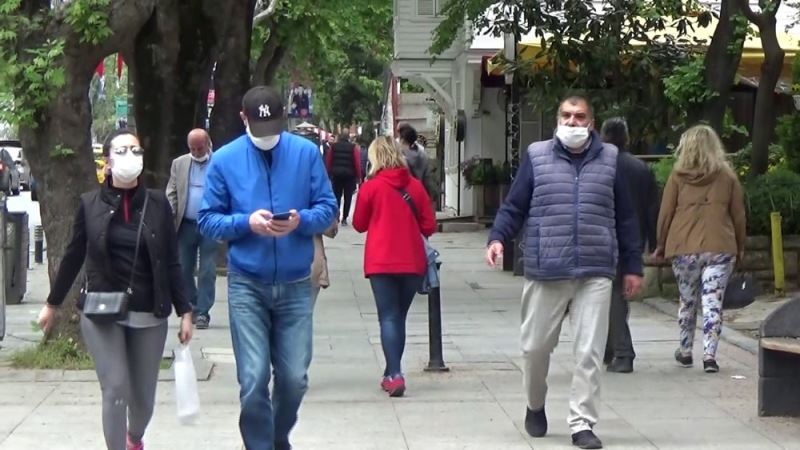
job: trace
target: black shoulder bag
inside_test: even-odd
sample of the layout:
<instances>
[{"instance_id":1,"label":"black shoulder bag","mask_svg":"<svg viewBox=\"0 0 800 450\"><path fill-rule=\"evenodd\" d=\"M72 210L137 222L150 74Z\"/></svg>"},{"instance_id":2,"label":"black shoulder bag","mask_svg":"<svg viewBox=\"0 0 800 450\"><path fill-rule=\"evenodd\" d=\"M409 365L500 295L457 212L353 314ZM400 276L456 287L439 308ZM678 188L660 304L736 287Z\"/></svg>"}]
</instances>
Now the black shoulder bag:
<instances>
[{"instance_id":1,"label":"black shoulder bag","mask_svg":"<svg viewBox=\"0 0 800 450\"><path fill-rule=\"evenodd\" d=\"M145 198L137 233L136 244L131 272L127 289L123 292L89 292L88 287L88 275L85 279L85 283L82 292L84 298L83 307L83 312L86 317L94 322L105 323L110 323L127 319L128 307L133 292L132 287L139 250L144 220L148 203L149 195L145 190Z\"/></svg>"}]
</instances>

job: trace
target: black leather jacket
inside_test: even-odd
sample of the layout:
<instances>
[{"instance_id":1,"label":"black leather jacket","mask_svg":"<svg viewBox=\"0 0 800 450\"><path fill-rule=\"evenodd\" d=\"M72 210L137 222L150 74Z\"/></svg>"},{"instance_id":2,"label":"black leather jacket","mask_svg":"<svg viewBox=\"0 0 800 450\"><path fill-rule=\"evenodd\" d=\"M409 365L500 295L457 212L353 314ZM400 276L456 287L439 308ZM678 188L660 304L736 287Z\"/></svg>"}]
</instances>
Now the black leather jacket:
<instances>
[{"instance_id":1,"label":"black leather jacket","mask_svg":"<svg viewBox=\"0 0 800 450\"><path fill-rule=\"evenodd\" d=\"M125 290L128 276L109 272L113 265L109 258L108 235L109 226L114 215L121 213L122 194L107 184L99 189L83 194L73 227L71 240L59 267L47 304L61 305L84 264L90 290L98 292L116 292ZM178 255L176 231L173 224L171 207L163 191L137 188L130 199L131 220L138 223L146 194L149 198L142 234L146 246L152 272L153 314L158 317L168 317L173 306L179 316L193 309L187 298Z\"/></svg>"}]
</instances>

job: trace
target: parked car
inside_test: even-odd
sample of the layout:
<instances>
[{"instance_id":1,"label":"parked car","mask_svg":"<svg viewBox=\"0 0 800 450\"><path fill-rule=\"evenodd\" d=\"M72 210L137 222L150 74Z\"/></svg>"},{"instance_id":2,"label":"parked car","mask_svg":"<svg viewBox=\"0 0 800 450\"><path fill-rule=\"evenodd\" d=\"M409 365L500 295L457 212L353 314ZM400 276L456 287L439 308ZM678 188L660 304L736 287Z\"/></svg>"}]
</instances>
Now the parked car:
<instances>
[{"instance_id":1,"label":"parked car","mask_svg":"<svg viewBox=\"0 0 800 450\"><path fill-rule=\"evenodd\" d=\"M19 175L19 185L21 190L30 190L30 168L27 160L24 155L20 141L16 140L0 140L0 148L9 152Z\"/></svg>"},{"instance_id":2,"label":"parked car","mask_svg":"<svg viewBox=\"0 0 800 450\"><path fill-rule=\"evenodd\" d=\"M8 195L19 195L20 191L20 177L15 163L9 151L4 148L0 148L0 191L4 192Z\"/></svg>"}]
</instances>

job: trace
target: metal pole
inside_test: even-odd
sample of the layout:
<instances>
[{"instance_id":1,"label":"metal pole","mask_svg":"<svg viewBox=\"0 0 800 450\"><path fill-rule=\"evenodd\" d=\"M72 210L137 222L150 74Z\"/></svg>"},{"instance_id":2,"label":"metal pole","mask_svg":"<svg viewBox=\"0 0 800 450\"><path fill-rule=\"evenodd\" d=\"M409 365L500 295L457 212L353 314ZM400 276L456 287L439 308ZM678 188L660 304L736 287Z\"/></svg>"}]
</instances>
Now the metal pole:
<instances>
[{"instance_id":1,"label":"metal pole","mask_svg":"<svg viewBox=\"0 0 800 450\"><path fill-rule=\"evenodd\" d=\"M429 361L427 367L423 370L431 372L446 372L450 369L445 366L443 359L442 337L441 314L441 306L440 287L435 287L430 290L428 298L429 332ZM436 268L440 267L439 263Z\"/></svg>"},{"instance_id":2,"label":"metal pole","mask_svg":"<svg viewBox=\"0 0 800 450\"><path fill-rule=\"evenodd\" d=\"M461 208L461 176L462 178L461 169L461 143L459 140L457 147L457 216L460 216Z\"/></svg>"},{"instance_id":3,"label":"metal pole","mask_svg":"<svg viewBox=\"0 0 800 450\"><path fill-rule=\"evenodd\" d=\"M40 225L36 225L34 231L34 248L35 256L34 254L35 263L39 264L43 264L43 242L44 238L43 231L43 227Z\"/></svg>"},{"instance_id":4,"label":"metal pole","mask_svg":"<svg viewBox=\"0 0 800 450\"><path fill-rule=\"evenodd\" d=\"M773 259L774 279L775 293L779 295L783 294L785 290L784 260L781 223L781 216L780 212L773 212L770 214L772 237L772 249Z\"/></svg>"}]
</instances>

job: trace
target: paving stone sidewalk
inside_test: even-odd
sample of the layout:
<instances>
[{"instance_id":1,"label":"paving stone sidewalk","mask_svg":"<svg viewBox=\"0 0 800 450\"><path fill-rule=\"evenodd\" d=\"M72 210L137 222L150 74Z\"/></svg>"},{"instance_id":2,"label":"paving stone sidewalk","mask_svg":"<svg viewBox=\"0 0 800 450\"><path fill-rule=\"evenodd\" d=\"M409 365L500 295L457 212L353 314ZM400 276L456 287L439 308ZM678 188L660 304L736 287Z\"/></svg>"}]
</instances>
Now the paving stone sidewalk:
<instances>
[{"instance_id":1,"label":"paving stone sidewalk","mask_svg":"<svg viewBox=\"0 0 800 450\"><path fill-rule=\"evenodd\" d=\"M527 437L522 424L526 403L522 392L518 336L521 278L487 268L481 260L486 233L438 234L433 241L442 254L444 345L448 373L427 373L422 370L427 362L427 297L417 297L409 317L407 346L404 363L408 381L407 397L390 400L378 387L382 361L376 312L368 282L361 276L363 237L345 227L335 240L326 240L333 286L320 294L315 313L314 358L310 375L310 388L300 413L300 421L292 436L295 449L426 449L572 449L566 420L571 372L571 331L567 322L552 361L547 409L551 433L541 440ZM637 354L635 374L603 374L601 418L596 430L608 449L682 448L769 449L800 449L800 419L759 418L756 413L757 358L754 354L727 342L720 344L720 374L704 374L701 367L685 369L676 366L671 356L678 342L676 320L645 304L634 303L631 323ZM0 450L67 449L104 449L100 419L100 389L90 374L33 373L0 367ZM238 391L229 335L225 277L217 281L217 303L212 311L212 328L196 332L192 347L197 359L203 359L201 390L202 413L194 426L179 426L175 417L174 389L167 370L159 386L156 413L145 437L146 449L241 449L238 431ZM41 267L29 272L30 293L22 305L8 307L10 335L1 344L0 359L7 358L10 350L36 342L36 334L29 328L46 296L46 271ZM173 317L167 349L175 348L177 324Z\"/></svg>"}]
</instances>

